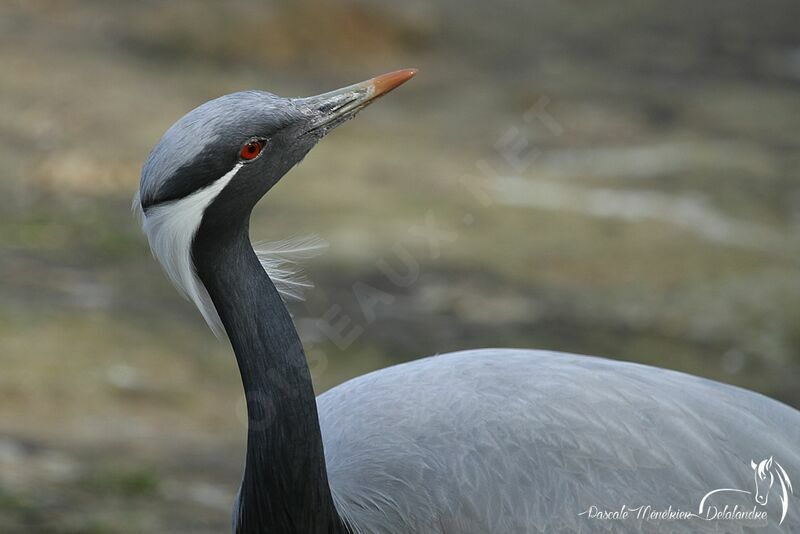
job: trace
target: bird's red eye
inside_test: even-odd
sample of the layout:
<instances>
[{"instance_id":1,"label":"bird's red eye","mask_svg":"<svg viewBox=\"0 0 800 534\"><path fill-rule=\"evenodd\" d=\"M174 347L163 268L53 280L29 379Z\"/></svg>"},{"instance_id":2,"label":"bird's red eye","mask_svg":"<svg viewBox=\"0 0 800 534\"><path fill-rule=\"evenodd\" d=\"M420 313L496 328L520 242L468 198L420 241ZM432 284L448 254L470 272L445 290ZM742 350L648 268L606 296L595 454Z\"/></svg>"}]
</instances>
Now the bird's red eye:
<instances>
[{"instance_id":1,"label":"bird's red eye","mask_svg":"<svg viewBox=\"0 0 800 534\"><path fill-rule=\"evenodd\" d=\"M244 144L240 151L240 156L241 160L246 161L250 161L258 157L264 148L266 141L258 139L253 139Z\"/></svg>"}]
</instances>

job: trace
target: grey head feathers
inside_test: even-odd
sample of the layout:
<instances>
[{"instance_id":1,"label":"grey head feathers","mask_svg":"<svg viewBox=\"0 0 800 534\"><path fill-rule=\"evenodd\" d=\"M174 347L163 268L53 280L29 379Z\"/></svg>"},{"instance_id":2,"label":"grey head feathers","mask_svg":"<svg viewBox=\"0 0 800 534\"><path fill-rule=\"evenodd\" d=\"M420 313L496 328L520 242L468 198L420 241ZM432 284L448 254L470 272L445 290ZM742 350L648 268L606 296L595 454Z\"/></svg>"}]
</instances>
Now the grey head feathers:
<instances>
[{"instance_id":1,"label":"grey head feathers","mask_svg":"<svg viewBox=\"0 0 800 534\"><path fill-rule=\"evenodd\" d=\"M302 111L288 99L261 91L244 91L226 95L202 104L181 118L169 128L147 158L142 170L139 194L142 206L145 210L153 205L181 198L221 177L237 163L237 148L250 137L256 135L268 135L279 130L302 116Z\"/></svg>"},{"instance_id":2,"label":"grey head feathers","mask_svg":"<svg viewBox=\"0 0 800 534\"><path fill-rule=\"evenodd\" d=\"M291 125L302 121L307 112L288 99L260 91L247 91L227 95L208 102L191 111L169 128L148 157L142 171L139 191L133 200L133 210L137 214L153 254L179 292L195 304L211 329L218 337L224 335L224 329L210 296L198 278L192 259L192 243L206 210L224 188L237 179L252 180L260 174L270 174L270 168L256 169L238 159L239 149L248 139L255 137L267 139ZM317 255L325 249L325 243L317 235L274 242L260 242L254 247L263 267L285 299L302 299L303 290L312 285L299 274L298 261ZM246 177L242 171L246 166L251 175ZM278 177L268 177L264 179L276 181Z\"/></svg>"},{"instance_id":3,"label":"grey head feathers","mask_svg":"<svg viewBox=\"0 0 800 534\"><path fill-rule=\"evenodd\" d=\"M283 98L264 91L245 91L219 97L193 109L169 128L152 151L143 166L139 191L134 199L133 209L139 216L153 253L179 291L196 304L211 328L219 335L224 331L213 302L198 276L193 257L210 250L219 251L249 229L249 215L259 199L311 150L318 141L334 128L348 120L376 99L408 80L416 73L416 69L404 69L386 74L330 92L306 98ZM258 247L257 256L276 287L284 296L297 297L308 283L296 276L295 260L320 252L321 241L315 237ZM257 143L260 149L250 158L244 149Z\"/></svg>"}]
</instances>

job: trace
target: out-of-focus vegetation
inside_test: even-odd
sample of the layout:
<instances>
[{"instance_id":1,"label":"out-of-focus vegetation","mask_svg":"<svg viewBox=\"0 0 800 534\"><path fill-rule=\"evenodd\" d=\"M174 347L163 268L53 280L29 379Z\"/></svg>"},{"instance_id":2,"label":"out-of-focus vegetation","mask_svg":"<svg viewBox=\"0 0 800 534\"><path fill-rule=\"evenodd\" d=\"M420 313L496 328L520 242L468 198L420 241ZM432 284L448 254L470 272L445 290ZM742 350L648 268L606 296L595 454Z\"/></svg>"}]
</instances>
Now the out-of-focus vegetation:
<instances>
[{"instance_id":1,"label":"out-of-focus vegetation","mask_svg":"<svg viewBox=\"0 0 800 534\"><path fill-rule=\"evenodd\" d=\"M800 407L800 30L800 3L790 1L555 1L525 2L233 1L18 0L0 6L0 533L223 532L243 460L244 411L235 363L225 342L213 339L198 314L166 283L128 209L142 161L163 131L183 113L209 98L244 88L261 88L285 95L315 94L407 65L421 68L418 77L331 135L260 204L251 229L256 240L317 232L330 242L330 250L307 267L317 286L294 310L319 391L361 373L418 356L479 346L523 346L591 353L674 368L753 388Z\"/></svg>"}]
</instances>

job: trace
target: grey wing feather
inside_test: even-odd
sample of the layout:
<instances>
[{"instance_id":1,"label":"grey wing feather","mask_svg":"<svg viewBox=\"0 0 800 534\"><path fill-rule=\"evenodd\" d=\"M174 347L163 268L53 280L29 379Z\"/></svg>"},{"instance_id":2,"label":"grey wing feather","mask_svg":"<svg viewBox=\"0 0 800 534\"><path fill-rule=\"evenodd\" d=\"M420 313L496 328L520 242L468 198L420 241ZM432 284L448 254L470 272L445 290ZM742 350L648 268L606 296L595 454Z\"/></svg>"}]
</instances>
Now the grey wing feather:
<instances>
[{"instance_id":1,"label":"grey wing feather","mask_svg":"<svg viewBox=\"0 0 800 534\"><path fill-rule=\"evenodd\" d=\"M781 532L774 508L767 523L732 521L647 521L634 517L621 522L594 520L578 514L592 507L609 510L650 505L653 510L674 509L696 512L701 497L714 488L754 488L750 461L773 457L790 473L800 478L800 412L762 395L677 372L605 359L539 351L488 349L435 356L385 369L351 380L317 397L330 481L337 507L356 533L383 534L413 533L506 534L573 532L739 532L761 525L764 532ZM800 498L790 495L789 511L781 528L800 528ZM753 507L752 497L743 494L730 503Z\"/></svg>"}]
</instances>

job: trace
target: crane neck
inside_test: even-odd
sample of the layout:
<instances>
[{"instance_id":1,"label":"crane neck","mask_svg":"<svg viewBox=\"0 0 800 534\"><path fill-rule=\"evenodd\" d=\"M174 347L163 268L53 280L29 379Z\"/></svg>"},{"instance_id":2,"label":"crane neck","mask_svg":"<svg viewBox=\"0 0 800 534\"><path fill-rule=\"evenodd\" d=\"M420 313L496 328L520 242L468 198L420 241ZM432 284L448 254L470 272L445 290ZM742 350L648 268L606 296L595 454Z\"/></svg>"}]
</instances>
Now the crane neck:
<instances>
[{"instance_id":1,"label":"crane neck","mask_svg":"<svg viewBox=\"0 0 800 534\"><path fill-rule=\"evenodd\" d=\"M248 234L249 216L238 224L229 224L223 229L208 224L205 217L196 235L192 249L197 274L209 293L228 335L238 363L247 404L248 424L246 464L234 515L235 533L240 534L263 533L293 533L328 534L346 532L334 505L328 480L315 396L302 344L288 312L276 288L262 267L253 249Z\"/></svg>"}]
</instances>

